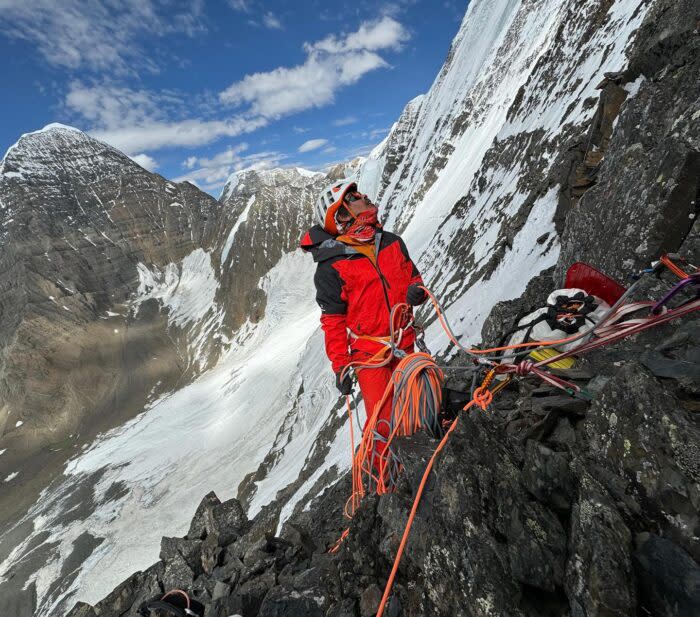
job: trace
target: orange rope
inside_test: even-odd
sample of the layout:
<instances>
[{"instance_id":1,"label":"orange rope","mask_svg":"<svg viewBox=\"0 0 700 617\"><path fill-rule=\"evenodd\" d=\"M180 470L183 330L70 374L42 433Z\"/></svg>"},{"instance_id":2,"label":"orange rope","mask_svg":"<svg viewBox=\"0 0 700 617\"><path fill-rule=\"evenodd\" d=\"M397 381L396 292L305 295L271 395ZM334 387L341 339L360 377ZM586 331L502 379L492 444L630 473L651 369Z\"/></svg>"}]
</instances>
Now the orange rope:
<instances>
[{"instance_id":1,"label":"orange rope","mask_svg":"<svg viewBox=\"0 0 700 617\"><path fill-rule=\"evenodd\" d=\"M434 295L426 287L421 287L429 296L438 316L440 322L444 330L453 344L466 353L475 354L489 354L497 352L510 350L529 347L542 347L558 345L569 342L580 337L578 334L569 337L556 340L540 341L534 341L485 349L465 348L455 339L443 316L438 303Z\"/></svg>"},{"instance_id":2,"label":"orange rope","mask_svg":"<svg viewBox=\"0 0 700 617\"><path fill-rule=\"evenodd\" d=\"M408 355L399 362L380 400L375 406L363 431L363 435L353 461L353 493L350 500L352 504L351 516L365 493L365 478L370 486L375 482L377 494L383 494L394 490L389 481L388 473L392 455L390 447L394 438L411 435L421 428L421 416L410 411L418 409L425 385L420 379L421 372L427 376L432 391L440 394L443 377L442 373L435 365L431 355L421 352L417 352ZM375 435L378 433L379 415L386 401L394 396L397 385L403 378L409 364L413 364L413 370L408 376L406 389L399 394L393 405L393 428L387 438L382 455L378 459L377 463L373 464L376 453ZM416 365L416 359L422 360Z\"/></svg>"},{"instance_id":3,"label":"orange rope","mask_svg":"<svg viewBox=\"0 0 700 617\"><path fill-rule=\"evenodd\" d=\"M672 272L677 276L682 279L688 278L689 275L682 269L673 262L668 255L661 256L659 261L663 264Z\"/></svg>"}]
</instances>

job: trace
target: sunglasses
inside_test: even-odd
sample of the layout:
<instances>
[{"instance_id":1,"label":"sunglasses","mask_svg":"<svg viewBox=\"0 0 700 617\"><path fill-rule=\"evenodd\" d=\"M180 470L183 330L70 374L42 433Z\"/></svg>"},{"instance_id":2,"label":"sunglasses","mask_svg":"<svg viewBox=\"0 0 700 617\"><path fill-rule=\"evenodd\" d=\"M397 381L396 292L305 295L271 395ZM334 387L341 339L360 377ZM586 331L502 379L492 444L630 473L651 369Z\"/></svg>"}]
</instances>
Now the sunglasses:
<instances>
[{"instance_id":1,"label":"sunglasses","mask_svg":"<svg viewBox=\"0 0 700 617\"><path fill-rule=\"evenodd\" d=\"M352 203L358 200L365 199L369 202L369 200L366 195L361 194L358 192L352 192L354 193L349 193L345 195L344 200L348 203Z\"/></svg>"}]
</instances>

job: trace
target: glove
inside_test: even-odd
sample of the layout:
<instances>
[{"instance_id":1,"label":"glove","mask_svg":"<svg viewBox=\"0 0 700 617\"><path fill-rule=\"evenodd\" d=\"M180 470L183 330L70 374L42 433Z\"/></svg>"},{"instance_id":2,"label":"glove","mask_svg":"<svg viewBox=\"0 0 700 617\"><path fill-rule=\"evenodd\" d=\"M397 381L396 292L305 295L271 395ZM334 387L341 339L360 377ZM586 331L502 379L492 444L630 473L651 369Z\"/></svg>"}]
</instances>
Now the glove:
<instances>
[{"instance_id":1,"label":"glove","mask_svg":"<svg viewBox=\"0 0 700 617\"><path fill-rule=\"evenodd\" d=\"M427 296L426 292L417 285L415 284L409 286L407 292L407 303L413 306L417 306L421 304L426 300Z\"/></svg>"},{"instance_id":2,"label":"glove","mask_svg":"<svg viewBox=\"0 0 700 617\"><path fill-rule=\"evenodd\" d=\"M342 382L340 377L341 375L340 373L336 374L336 386L342 395L351 395L353 388L353 383L349 371L342 380Z\"/></svg>"}]
</instances>

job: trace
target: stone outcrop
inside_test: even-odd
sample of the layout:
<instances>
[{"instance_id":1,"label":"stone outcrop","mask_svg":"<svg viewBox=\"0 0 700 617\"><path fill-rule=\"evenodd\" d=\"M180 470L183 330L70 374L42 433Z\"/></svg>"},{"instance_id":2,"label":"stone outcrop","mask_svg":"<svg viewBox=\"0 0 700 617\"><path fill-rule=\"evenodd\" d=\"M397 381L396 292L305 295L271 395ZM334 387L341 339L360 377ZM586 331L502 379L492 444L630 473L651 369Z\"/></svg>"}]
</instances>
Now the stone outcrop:
<instances>
[{"instance_id":1,"label":"stone outcrop","mask_svg":"<svg viewBox=\"0 0 700 617\"><path fill-rule=\"evenodd\" d=\"M676 323L670 323L586 355L567 376L593 395L591 401L571 398L531 377L513 380L486 411L463 414L436 464L419 507L385 615L445 615L544 617L679 617L700 614L700 526L698 394L700 390L700 344L697 315ZM620 276L662 250L680 251L693 263L700 259L700 234L687 215L697 176L687 173L699 144L690 119L697 116L697 32L688 32L681 5L660 2L643 23L629 78L608 77L611 85L628 84L647 70L636 95L624 97L608 84L602 87L595 139L601 154L598 161L583 157L578 163L593 173L563 213L564 249L560 262L531 281L522 297L494 306L481 337L488 344L525 313L539 306L571 260L580 256ZM236 614L263 617L282 615L374 616L425 465L436 444L422 432L397 443L404 470L395 493L366 497L350 523L349 535L336 555L326 552L344 528L342 511L351 487L347 474L327 488L304 509L299 505L275 538L281 504L269 504L250 522L235 514L227 532L205 524L220 503L213 495L205 497L186 539L164 539L164 561L138 575L147 587L154 575L165 590L164 572L179 563L189 590L206 605L206 617ZM666 272L641 279L636 298L656 297L678 279ZM77 606L69 617L122 615L122 600L106 599L93 607ZM632 194L657 195L658 215L645 216L647 200L631 200ZM629 209L626 224L613 224L610 202ZM647 161L629 166L618 156L632 148ZM589 220L603 227L592 231L588 244L581 235ZM138 599L129 580L119 598L131 592L135 608ZM625 262L632 242L646 246ZM663 243L653 239L665 215ZM454 376L446 385L462 390L467 386ZM665 189L657 186L659 165L664 168ZM658 40L657 20L662 22L664 35ZM652 138L640 151L634 144Z\"/></svg>"},{"instance_id":2,"label":"stone outcrop","mask_svg":"<svg viewBox=\"0 0 700 617\"><path fill-rule=\"evenodd\" d=\"M599 144L593 149L602 155L595 173L598 181L582 198L570 215L562 241L560 274L566 263L583 260L622 280L661 254L674 251L688 234L700 210L700 130L697 95L700 85L700 37L697 27L698 2L690 0L668 6L664 3L655 4L631 51L629 67L605 86L603 93L614 92L600 101L599 116L613 115L615 136L612 140L604 133L591 134ZM616 102L628 92L632 93L620 107ZM616 240L615 246L610 248L608 238L612 235ZM611 110L610 99L614 96L616 101Z\"/></svg>"}]
</instances>

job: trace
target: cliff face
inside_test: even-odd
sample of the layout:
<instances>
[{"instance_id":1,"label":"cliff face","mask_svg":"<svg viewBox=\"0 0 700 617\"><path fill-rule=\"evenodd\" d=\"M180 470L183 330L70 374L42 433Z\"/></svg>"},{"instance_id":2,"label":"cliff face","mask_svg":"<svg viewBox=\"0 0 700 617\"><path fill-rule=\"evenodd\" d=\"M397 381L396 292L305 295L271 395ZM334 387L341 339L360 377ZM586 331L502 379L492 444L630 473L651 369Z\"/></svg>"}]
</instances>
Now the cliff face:
<instances>
[{"instance_id":1,"label":"cliff face","mask_svg":"<svg viewBox=\"0 0 700 617\"><path fill-rule=\"evenodd\" d=\"M137 262L161 265L179 261L194 250L206 250L214 240L221 205L189 184L174 184L143 169L126 156L74 129L55 125L24 136L8 152L0 165L0 290L0 433L12 456L19 450L60 443L81 429L84 421L111 416L126 419L125 408L141 408L151 387L161 392L187 369L179 357L181 350L166 334L167 320L152 311L136 315L129 311L128 301L138 288Z\"/></svg>"},{"instance_id":2,"label":"cliff face","mask_svg":"<svg viewBox=\"0 0 700 617\"><path fill-rule=\"evenodd\" d=\"M231 222L227 233L220 236L221 285L220 297L227 307L227 324L234 331L249 317L256 323L264 315L266 303L265 295L260 293L258 282L283 256L296 248L303 234L312 223L313 215L313 205L319 193L328 181L324 173L315 173L296 168L240 172L233 175L222 190L221 203Z\"/></svg>"},{"instance_id":3,"label":"cliff face","mask_svg":"<svg viewBox=\"0 0 700 617\"><path fill-rule=\"evenodd\" d=\"M135 219L149 211L155 233L134 229L127 248L105 216L105 235L90 265L108 273L118 256L109 239L124 249L112 279L95 281L95 290L125 281L107 317L155 329L174 356L171 373L183 379L157 387L140 416L89 443L0 541L0 608L20 614L59 615L81 598L70 617L122 617L165 588L185 587L207 604L208 615L373 615L425 461L436 444L419 435L401 445L406 472L397 493L365 501L338 556L324 554L345 525L341 510L349 494L349 424L324 354L313 290L313 263L293 249L311 218L311 203L327 177L298 170L249 171L232 177L218 204L188 185L172 185L92 140L89 147L122 164L145 186L181 191L171 204L165 195L131 209ZM429 92L410 103L386 139L365 161L355 161L360 187L378 197L387 227L401 233L462 341L491 342L524 313L540 306L573 259L585 259L622 279L664 250L679 250L698 263L697 231L690 228L697 201L698 34L686 17L697 12L696 3L609 1L570 2L472 2L443 68ZM580 616L695 615L697 604L698 477L692 454L700 445L696 421L698 384L696 321L668 325L588 358L571 377L597 395L590 406L523 379L503 392L490 410L463 417L436 469L411 535L389 614ZM68 183L69 175L45 184L25 216L41 211L43 191L78 196L60 229L70 229L95 181ZM459 365L437 323L426 330L432 351ZM22 182L28 192L34 175L4 163L0 184ZM7 298L24 307L25 273L15 270ZM98 199L117 208L124 190L107 184ZM671 280L645 281L642 297L659 297ZM70 311L47 305L62 334ZM159 234L172 218L201 230L190 237L175 224ZM144 200L134 178L127 183L133 203ZM85 225L67 237L91 250L84 238ZM75 260L60 231L51 240ZM201 496L213 489L224 501L209 495L189 521ZM470 385L455 379L448 384L463 391ZM0 320L25 313L2 312Z\"/></svg>"},{"instance_id":4,"label":"cliff face","mask_svg":"<svg viewBox=\"0 0 700 617\"><path fill-rule=\"evenodd\" d=\"M232 176L219 202L188 184L174 184L139 167L124 155L71 128L54 126L21 138L4 159L0 187L4 234L0 260L7 266L0 277L4 293L0 315L0 402L4 431L0 439L1 519L0 611L52 614L61 610L89 566L108 558L111 568L98 568L118 580L133 568L134 556L123 551L121 562L107 537L136 528L153 531L153 540L143 540L144 554L157 549L159 533L151 521L153 507L169 519L170 504L185 499L194 503L212 483L233 489L264 460L279 431L284 436L284 419L304 398L299 378L323 381L321 346L301 373L296 365L317 325L310 260L292 254L312 216L312 202L327 176L301 169L248 171ZM139 511L120 532L113 513ZM54 577L66 561L81 564L71 575ZM330 397L330 389L313 397L316 403ZM230 468L216 460L216 452L229 459ZM54 584L39 585L43 571ZM114 584L110 581L93 593L101 594ZM300 469L291 464L287 483Z\"/></svg>"},{"instance_id":5,"label":"cliff face","mask_svg":"<svg viewBox=\"0 0 700 617\"><path fill-rule=\"evenodd\" d=\"M607 72L626 69L626 54L651 3L633 1L572 3L540 1L515 2L505 1L471 3L445 63L428 94L409 104L382 149L387 153L374 155L389 162L380 170L370 163L359 177L370 186L376 186L386 226L402 233L409 247L419 256L418 265L463 335L476 341L488 312L496 302L519 296L532 276L554 264L559 256L563 218L577 199L577 170L582 160L598 147L588 139L587 131L598 107L598 86ZM435 344L442 346L439 329L427 333Z\"/></svg>"},{"instance_id":6,"label":"cliff face","mask_svg":"<svg viewBox=\"0 0 700 617\"><path fill-rule=\"evenodd\" d=\"M464 413L437 463L418 511L386 615L636 616L641 614L674 616L698 614L700 477L694 458L700 447L696 402L700 380L698 320L691 316L587 355L568 376L594 396L590 402L564 396L533 378L518 379L498 396L487 412ZM494 243L505 228L520 229L496 255L511 265L528 224L547 237L527 233L535 251L550 255L533 263L552 266L521 281L513 299L490 306L491 296L484 296L486 319L457 322L460 334L482 323L481 340L492 343L520 315L539 306L574 258L582 257L622 277L663 251L678 251L695 264L700 256L700 232L692 222L697 199L697 173L689 173L700 149L691 119L698 115L698 35L685 18L697 7L661 1L638 6L622 3L583 7L590 22L560 22L558 39L564 50L564 35L595 24L578 42L584 46L633 21L639 29L619 74L589 76L590 87L601 86L594 99L580 103L587 114L555 138L544 129L497 140L484 160L493 170L513 159L516 142L529 153L527 173L514 162L521 198L515 199L501 175L501 192L495 191L496 173L489 172L462 183L470 188L438 231L444 253L429 249L437 271L449 271L450 263ZM207 495L184 538L162 538L161 561L134 575L94 607L79 603L70 617L121 615L147 597L172 586L185 586L206 605L206 615L374 615L425 465L436 444L422 433L399 443L404 472L396 493L365 499L337 556L325 552L344 528L342 509L351 487L347 474L321 491L317 482L290 515L287 489L250 520L242 516L240 502ZM557 124L560 107L549 116L534 110L545 102L526 86L503 112L507 119L539 118ZM634 299L659 297L677 279L667 273L642 279ZM464 235L465 217L477 216L488 195L496 212ZM527 83L552 74L555 54L544 53ZM481 264L481 289L501 271L486 271ZM578 56L578 64L567 64L574 74L596 54ZM462 391L469 387L457 374L448 384ZM388 161L385 142L370 159ZM571 82L551 79L548 94ZM465 283L456 277L446 289L447 296ZM618 36L603 55L607 57L621 44ZM562 255L553 248L559 233L563 239ZM453 306L480 311L459 299ZM550 207L544 209L542 193L550 195ZM447 62L454 61L460 46L455 45ZM275 470L276 458L271 457L265 470ZM288 415L290 437L296 419Z\"/></svg>"}]
</instances>

